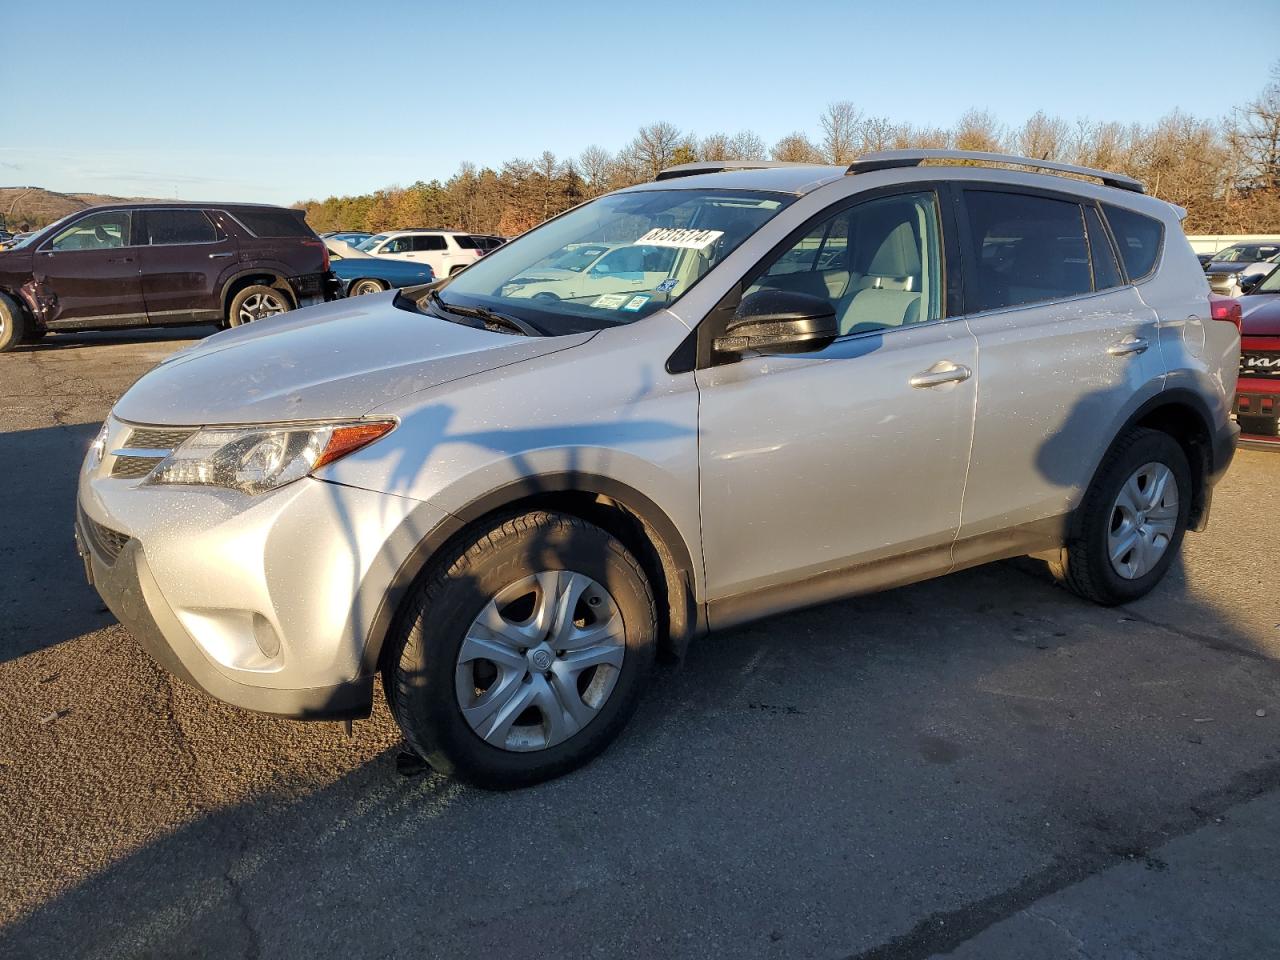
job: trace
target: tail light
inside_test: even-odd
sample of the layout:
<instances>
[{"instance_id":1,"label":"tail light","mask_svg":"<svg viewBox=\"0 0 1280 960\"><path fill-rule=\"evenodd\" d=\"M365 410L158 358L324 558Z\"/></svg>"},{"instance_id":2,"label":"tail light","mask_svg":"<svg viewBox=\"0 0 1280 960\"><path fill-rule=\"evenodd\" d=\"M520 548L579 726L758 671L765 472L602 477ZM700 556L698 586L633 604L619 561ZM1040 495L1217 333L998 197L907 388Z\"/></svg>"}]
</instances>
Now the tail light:
<instances>
[{"instance_id":1,"label":"tail light","mask_svg":"<svg viewBox=\"0 0 1280 960\"><path fill-rule=\"evenodd\" d=\"M325 272L329 271L331 262L330 259L330 252L326 244L320 240L303 240L302 243L305 246L319 246L322 251L323 260L322 271Z\"/></svg>"},{"instance_id":2,"label":"tail light","mask_svg":"<svg viewBox=\"0 0 1280 960\"><path fill-rule=\"evenodd\" d=\"M1237 299L1215 294L1210 294L1210 315L1213 320L1229 322L1235 325L1238 331L1242 328L1242 308L1240 303Z\"/></svg>"}]
</instances>

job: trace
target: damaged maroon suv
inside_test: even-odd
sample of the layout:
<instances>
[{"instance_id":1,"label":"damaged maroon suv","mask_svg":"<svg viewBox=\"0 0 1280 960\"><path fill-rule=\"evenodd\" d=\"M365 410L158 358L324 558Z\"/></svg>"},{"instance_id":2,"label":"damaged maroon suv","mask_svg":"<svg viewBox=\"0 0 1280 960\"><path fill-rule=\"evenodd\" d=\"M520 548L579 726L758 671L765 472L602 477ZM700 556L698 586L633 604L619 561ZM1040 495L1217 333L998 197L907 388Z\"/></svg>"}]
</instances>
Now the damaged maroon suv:
<instances>
[{"instance_id":1,"label":"damaged maroon suv","mask_svg":"<svg viewBox=\"0 0 1280 960\"><path fill-rule=\"evenodd\" d=\"M34 341L51 331L175 325L212 322L233 326L340 296L340 289L329 270L328 251L297 210L250 204L108 204L77 212L31 235L19 246L0 252L0 352Z\"/></svg>"}]
</instances>

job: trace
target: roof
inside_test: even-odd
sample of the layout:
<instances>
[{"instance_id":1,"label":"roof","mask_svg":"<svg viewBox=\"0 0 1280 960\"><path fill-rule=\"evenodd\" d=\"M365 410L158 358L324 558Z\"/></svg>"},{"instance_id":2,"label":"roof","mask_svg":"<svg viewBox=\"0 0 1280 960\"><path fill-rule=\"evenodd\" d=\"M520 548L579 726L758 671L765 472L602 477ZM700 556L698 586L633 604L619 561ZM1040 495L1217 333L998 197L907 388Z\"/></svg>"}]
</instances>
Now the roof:
<instances>
[{"instance_id":1,"label":"roof","mask_svg":"<svg viewBox=\"0 0 1280 960\"><path fill-rule=\"evenodd\" d=\"M777 192L802 195L850 175L859 176L914 169L927 161L929 174L936 177L940 171L982 170L984 174L1011 173L1010 167L1029 168L1036 172L1030 175L1045 183L1055 181L1061 186L1062 174L1085 176L1101 181L1105 187L1139 195L1145 192L1139 181L1121 174L1051 161L1002 154L955 150L915 149L885 151L867 154L847 166L835 166L767 161L717 161L682 164L662 170L653 182L627 188L631 190L674 189L703 189L726 188ZM997 165L974 168L973 163Z\"/></svg>"},{"instance_id":2,"label":"roof","mask_svg":"<svg viewBox=\"0 0 1280 960\"><path fill-rule=\"evenodd\" d=\"M191 201L152 199L128 200L89 206L74 212L79 213L88 211L128 209L139 207L156 207L172 209L216 209L255 208L277 210L287 210L291 212L301 213L301 210L274 204L231 201Z\"/></svg>"}]
</instances>

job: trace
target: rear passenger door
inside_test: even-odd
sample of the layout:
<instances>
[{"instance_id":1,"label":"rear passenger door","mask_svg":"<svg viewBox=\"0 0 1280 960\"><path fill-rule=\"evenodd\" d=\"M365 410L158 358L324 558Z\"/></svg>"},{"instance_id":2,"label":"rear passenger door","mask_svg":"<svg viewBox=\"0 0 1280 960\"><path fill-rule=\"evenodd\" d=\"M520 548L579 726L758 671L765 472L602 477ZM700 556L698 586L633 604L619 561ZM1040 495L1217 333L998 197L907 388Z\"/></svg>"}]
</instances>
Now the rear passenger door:
<instances>
[{"instance_id":1,"label":"rear passenger door","mask_svg":"<svg viewBox=\"0 0 1280 960\"><path fill-rule=\"evenodd\" d=\"M221 277L237 257L237 245L202 209L142 209L135 214L135 243L139 245L143 291L149 323L155 325L221 319Z\"/></svg>"},{"instance_id":2,"label":"rear passenger door","mask_svg":"<svg viewBox=\"0 0 1280 960\"><path fill-rule=\"evenodd\" d=\"M977 415L956 558L961 559L967 540L1018 527L1030 541L1061 532L1061 520L1077 504L1122 415L1141 392L1159 390L1162 378L1156 314L1144 303L1134 286L1124 281L1108 231L1093 201L1054 192L982 184L958 188L964 258L966 323L978 342Z\"/></svg>"}]
</instances>

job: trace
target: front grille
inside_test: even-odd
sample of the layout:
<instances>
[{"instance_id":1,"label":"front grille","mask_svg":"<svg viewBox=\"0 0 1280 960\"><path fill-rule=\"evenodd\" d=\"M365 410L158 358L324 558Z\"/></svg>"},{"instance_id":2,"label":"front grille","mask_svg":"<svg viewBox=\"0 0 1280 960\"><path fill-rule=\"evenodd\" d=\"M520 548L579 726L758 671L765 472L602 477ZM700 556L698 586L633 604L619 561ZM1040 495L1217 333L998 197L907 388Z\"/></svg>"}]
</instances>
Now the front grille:
<instances>
[{"instance_id":1,"label":"front grille","mask_svg":"<svg viewBox=\"0 0 1280 960\"><path fill-rule=\"evenodd\" d=\"M110 477L120 479L140 479L147 476L161 461L163 457L118 456L115 460L112 467Z\"/></svg>"},{"instance_id":2,"label":"front grille","mask_svg":"<svg viewBox=\"0 0 1280 960\"><path fill-rule=\"evenodd\" d=\"M1241 353L1239 376L1260 379L1280 379L1280 351L1255 351L1251 350Z\"/></svg>"},{"instance_id":3,"label":"front grille","mask_svg":"<svg viewBox=\"0 0 1280 960\"><path fill-rule=\"evenodd\" d=\"M167 452L177 447L197 431L190 428L161 428L139 427L131 430L126 441L122 446L138 449L153 449Z\"/></svg>"},{"instance_id":4,"label":"front grille","mask_svg":"<svg viewBox=\"0 0 1280 960\"><path fill-rule=\"evenodd\" d=\"M80 510L81 526L92 550L109 565L114 563L130 537L96 522Z\"/></svg>"}]
</instances>

